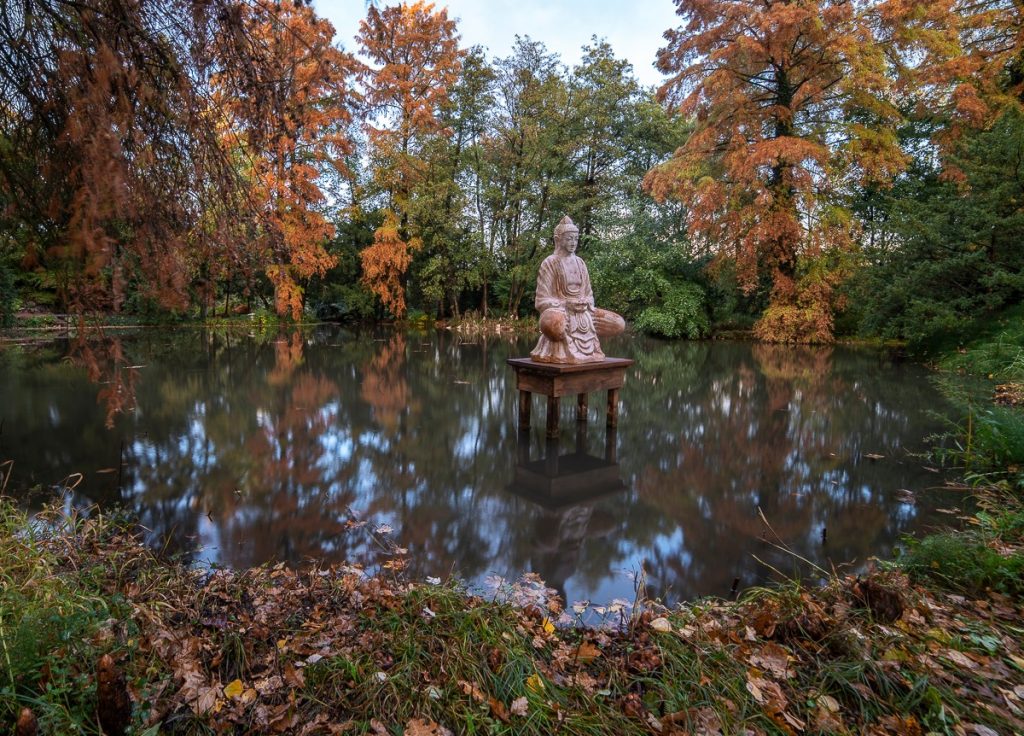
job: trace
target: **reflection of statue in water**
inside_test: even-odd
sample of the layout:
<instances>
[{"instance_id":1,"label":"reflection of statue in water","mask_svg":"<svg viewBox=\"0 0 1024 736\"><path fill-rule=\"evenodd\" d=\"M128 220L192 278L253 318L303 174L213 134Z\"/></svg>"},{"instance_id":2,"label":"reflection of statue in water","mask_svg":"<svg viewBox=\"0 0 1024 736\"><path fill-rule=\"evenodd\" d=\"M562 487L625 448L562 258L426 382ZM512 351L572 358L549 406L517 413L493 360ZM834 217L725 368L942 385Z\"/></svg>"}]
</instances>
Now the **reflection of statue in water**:
<instances>
[{"instance_id":1,"label":"reflection of statue in water","mask_svg":"<svg viewBox=\"0 0 1024 736\"><path fill-rule=\"evenodd\" d=\"M538 276L535 305L540 314L541 338L531 354L533 361L549 363L585 363L602 361L606 358L600 347L599 338L619 334L624 330L625 322L621 316L611 311L595 308L592 288L586 264L575 254L579 230L566 215L554 230L555 252L543 261Z\"/></svg>"}]
</instances>

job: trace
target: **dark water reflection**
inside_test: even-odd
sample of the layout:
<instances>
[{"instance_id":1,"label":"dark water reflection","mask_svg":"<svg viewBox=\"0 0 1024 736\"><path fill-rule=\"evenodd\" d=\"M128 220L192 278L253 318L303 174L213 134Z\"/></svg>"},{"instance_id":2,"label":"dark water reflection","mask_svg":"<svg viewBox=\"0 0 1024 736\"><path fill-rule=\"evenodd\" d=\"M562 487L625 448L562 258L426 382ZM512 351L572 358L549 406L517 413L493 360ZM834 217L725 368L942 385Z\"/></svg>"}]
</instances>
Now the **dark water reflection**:
<instances>
[{"instance_id":1,"label":"dark water reflection","mask_svg":"<svg viewBox=\"0 0 1024 736\"><path fill-rule=\"evenodd\" d=\"M926 436L938 430L944 405L921 367L890 362L880 352L842 348L814 349L732 343L660 343L632 337L608 343L606 352L636 359L622 391L618 436L606 435L602 402L594 395L585 432L574 422L575 402L563 402L562 436L556 445L543 441L544 409L536 397L532 432L522 437L516 429L514 381L504 359L526 354L531 342L463 341L451 334L355 334L327 328L262 338L227 332L145 333L76 347L63 344L0 353L0 460L15 460L8 490L54 485L72 473L82 473L74 503L126 504L140 516L154 543L189 552L196 559L240 567L276 559L298 564L310 559L382 565L394 543L406 547L412 576L457 574L472 581L533 570L572 600L632 597L631 570L645 569L649 593L675 600L706 594L728 595L735 578L745 587L771 576L766 564L791 574L796 560L767 541L780 540L798 554L824 566L854 563L888 551L901 535L949 521L938 509L961 501L935 489L942 478L909 453L924 450ZM394 529L391 535L372 533L382 524Z\"/></svg>"}]
</instances>

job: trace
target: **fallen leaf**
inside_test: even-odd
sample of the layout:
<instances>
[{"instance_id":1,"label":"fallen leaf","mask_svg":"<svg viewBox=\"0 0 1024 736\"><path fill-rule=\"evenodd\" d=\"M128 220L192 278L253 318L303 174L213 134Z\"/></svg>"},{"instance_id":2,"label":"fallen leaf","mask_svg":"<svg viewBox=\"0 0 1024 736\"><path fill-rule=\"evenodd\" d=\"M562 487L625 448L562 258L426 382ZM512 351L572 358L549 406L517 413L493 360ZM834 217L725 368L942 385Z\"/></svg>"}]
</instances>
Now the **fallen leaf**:
<instances>
[{"instance_id":1,"label":"fallen leaf","mask_svg":"<svg viewBox=\"0 0 1024 736\"><path fill-rule=\"evenodd\" d=\"M528 688L536 692L542 692L545 688L543 681L538 674L535 673L525 680Z\"/></svg>"},{"instance_id":2,"label":"fallen leaf","mask_svg":"<svg viewBox=\"0 0 1024 736\"><path fill-rule=\"evenodd\" d=\"M490 709L493 715L503 722L508 724L509 720L509 712L507 707L501 701L491 697L488 701Z\"/></svg>"},{"instance_id":3,"label":"fallen leaf","mask_svg":"<svg viewBox=\"0 0 1024 736\"><path fill-rule=\"evenodd\" d=\"M524 696L518 698L513 701L509 709L511 714L518 716L526 716L528 711L528 699Z\"/></svg>"},{"instance_id":4,"label":"fallen leaf","mask_svg":"<svg viewBox=\"0 0 1024 736\"><path fill-rule=\"evenodd\" d=\"M596 658L601 655L601 650L596 646L589 642L584 642L575 650L574 659L582 663L588 663L592 661Z\"/></svg>"},{"instance_id":5,"label":"fallen leaf","mask_svg":"<svg viewBox=\"0 0 1024 736\"><path fill-rule=\"evenodd\" d=\"M198 714L204 714L215 708L217 701L220 687L209 687L200 691L199 696L193 707L193 711Z\"/></svg>"},{"instance_id":6,"label":"fallen leaf","mask_svg":"<svg viewBox=\"0 0 1024 736\"><path fill-rule=\"evenodd\" d=\"M788 702L779 685L773 681L759 677L755 677L748 674L747 689L759 704L763 705L769 713L784 713Z\"/></svg>"},{"instance_id":7,"label":"fallen leaf","mask_svg":"<svg viewBox=\"0 0 1024 736\"><path fill-rule=\"evenodd\" d=\"M967 669L973 669L978 666L976 662L957 650L948 649L941 653L946 658L958 666Z\"/></svg>"},{"instance_id":8,"label":"fallen leaf","mask_svg":"<svg viewBox=\"0 0 1024 736\"><path fill-rule=\"evenodd\" d=\"M671 623L665 617L660 617L653 619L650 623L650 628L660 632L667 633L672 631Z\"/></svg>"},{"instance_id":9,"label":"fallen leaf","mask_svg":"<svg viewBox=\"0 0 1024 736\"><path fill-rule=\"evenodd\" d=\"M413 718L406 725L403 732L403 736L451 736L451 731L444 727L428 719Z\"/></svg>"},{"instance_id":10,"label":"fallen leaf","mask_svg":"<svg viewBox=\"0 0 1024 736\"><path fill-rule=\"evenodd\" d=\"M784 720L796 729L800 731L804 730L805 726L805 722L795 716L792 715L784 711L781 714Z\"/></svg>"},{"instance_id":11,"label":"fallen leaf","mask_svg":"<svg viewBox=\"0 0 1024 736\"><path fill-rule=\"evenodd\" d=\"M768 672L777 679L787 679L793 676L794 672L789 666L790 657L787 651L779 645L774 643L768 643L751 656L749 660L752 665Z\"/></svg>"},{"instance_id":12,"label":"fallen leaf","mask_svg":"<svg viewBox=\"0 0 1024 736\"><path fill-rule=\"evenodd\" d=\"M542 627L545 633L551 634L555 631L555 627L553 623L549 619L545 617L542 622Z\"/></svg>"},{"instance_id":13,"label":"fallen leaf","mask_svg":"<svg viewBox=\"0 0 1024 736\"><path fill-rule=\"evenodd\" d=\"M459 680L458 685L466 695L470 695L475 700L482 703L486 701L486 697L478 685L464 680Z\"/></svg>"},{"instance_id":14,"label":"fallen leaf","mask_svg":"<svg viewBox=\"0 0 1024 736\"><path fill-rule=\"evenodd\" d=\"M241 679L236 679L224 687L223 693L225 697L232 699L236 698L243 693L245 689Z\"/></svg>"},{"instance_id":15,"label":"fallen leaf","mask_svg":"<svg viewBox=\"0 0 1024 736\"><path fill-rule=\"evenodd\" d=\"M829 711L833 713L839 712L840 706L838 701L834 697L827 695L823 695L818 698L818 703L825 707Z\"/></svg>"}]
</instances>

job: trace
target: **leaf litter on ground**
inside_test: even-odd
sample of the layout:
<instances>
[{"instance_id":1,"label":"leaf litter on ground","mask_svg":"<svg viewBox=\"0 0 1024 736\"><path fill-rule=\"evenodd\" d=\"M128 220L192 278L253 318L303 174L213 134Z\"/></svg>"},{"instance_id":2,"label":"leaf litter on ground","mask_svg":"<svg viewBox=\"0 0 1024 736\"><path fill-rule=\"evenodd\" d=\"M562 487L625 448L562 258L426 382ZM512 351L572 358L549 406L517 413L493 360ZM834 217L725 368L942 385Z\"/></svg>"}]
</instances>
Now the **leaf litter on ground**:
<instances>
[{"instance_id":1,"label":"leaf litter on ground","mask_svg":"<svg viewBox=\"0 0 1024 736\"><path fill-rule=\"evenodd\" d=\"M1024 608L1020 599L993 592L968 597L916 585L896 569L875 571L860 577L833 577L824 588L809 590L794 583L752 592L737 602L706 600L670 610L650 601L614 602L604 608L608 626L555 626L564 605L536 575L517 582L498 581L484 597L450 582L419 583L371 576L352 566L296 571L282 565L204 573L158 558L133 537L94 521L39 536L37 542L64 583L112 603L124 621L96 649L112 654L126 673L136 732L157 728L160 733L417 734L507 733L646 734L807 733L892 734L1024 732ZM0 702L0 714L14 723L21 705L39 697L48 683L38 673L21 675L14 703ZM54 648L41 654L46 666L88 670L88 663L62 661L74 655L56 638Z\"/></svg>"}]
</instances>

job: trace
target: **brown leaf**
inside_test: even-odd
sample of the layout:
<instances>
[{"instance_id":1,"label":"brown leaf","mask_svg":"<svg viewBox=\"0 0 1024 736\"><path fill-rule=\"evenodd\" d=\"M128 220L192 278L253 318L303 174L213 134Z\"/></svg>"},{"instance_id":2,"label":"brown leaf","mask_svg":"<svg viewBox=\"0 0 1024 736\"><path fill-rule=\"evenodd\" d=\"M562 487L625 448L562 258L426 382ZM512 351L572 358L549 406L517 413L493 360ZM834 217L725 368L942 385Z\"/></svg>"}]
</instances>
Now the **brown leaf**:
<instances>
[{"instance_id":1,"label":"brown leaf","mask_svg":"<svg viewBox=\"0 0 1024 736\"><path fill-rule=\"evenodd\" d=\"M293 688L302 688L305 684L304 679L304 675L302 671L294 666L292 662L289 661L284 664L284 679L287 684Z\"/></svg>"},{"instance_id":2,"label":"brown leaf","mask_svg":"<svg viewBox=\"0 0 1024 736\"><path fill-rule=\"evenodd\" d=\"M789 665L790 657L786 649L776 643L768 643L751 656L749 660L752 665L768 672L777 679L786 679L794 676L794 671Z\"/></svg>"},{"instance_id":3,"label":"brown leaf","mask_svg":"<svg viewBox=\"0 0 1024 736\"><path fill-rule=\"evenodd\" d=\"M491 696L488 700L491 712L496 717L505 723L509 723L509 713L508 709L504 704L504 703L492 697Z\"/></svg>"},{"instance_id":4,"label":"brown leaf","mask_svg":"<svg viewBox=\"0 0 1024 736\"><path fill-rule=\"evenodd\" d=\"M460 688L466 695L470 695L474 700L481 703L486 702L487 699L478 685L464 680L459 680L458 684Z\"/></svg>"},{"instance_id":5,"label":"brown leaf","mask_svg":"<svg viewBox=\"0 0 1024 736\"><path fill-rule=\"evenodd\" d=\"M413 718L407 723L403 732L403 736L451 736L452 732L446 728L428 719Z\"/></svg>"},{"instance_id":6,"label":"brown leaf","mask_svg":"<svg viewBox=\"0 0 1024 736\"><path fill-rule=\"evenodd\" d=\"M640 698L636 693L630 693L622 699L622 709L626 716L633 718L643 718L646 711Z\"/></svg>"},{"instance_id":7,"label":"brown leaf","mask_svg":"<svg viewBox=\"0 0 1024 736\"><path fill-rule=\"evenodd\" d=\"M38 721L32 710L28 708L23 708L20 713L15 728L15 736L36 736L38 732Z\"/></svg>"},{"instance_id":8,"label":"brown leaf","mask_svg":"<svg viewBox=\"0 0 1024 736\"><path fill-rule=\"evenodd\" d=\"M781 713L785 711L788 702L779 685L773 681L748 674L747 689L759 704L763 705L769 713Z\"/></svg>"},{"instance_id":9,"label":"brown leaf","mask_svg":"<svg viewBox=\"0 0 1024 736\"><path fill-rule=\"evenodd\" d=\"M574 659L579 662L586 664L601 656L601 649L589 642L583 642L577 648L574 653Z\"/></svg>"},{"instance_id":10,"label":"brown leaf","mask_svg":"<svg viewBox=\"0 0 1024 736\"><path fill-rule=\"evenodd\" d=\"M942 656L954 663L959 667L966 669L973 669L977 667L977 663L973 660L961 652L951 649L947 649L942 652Z\"/></svg>"}]
</instances>

